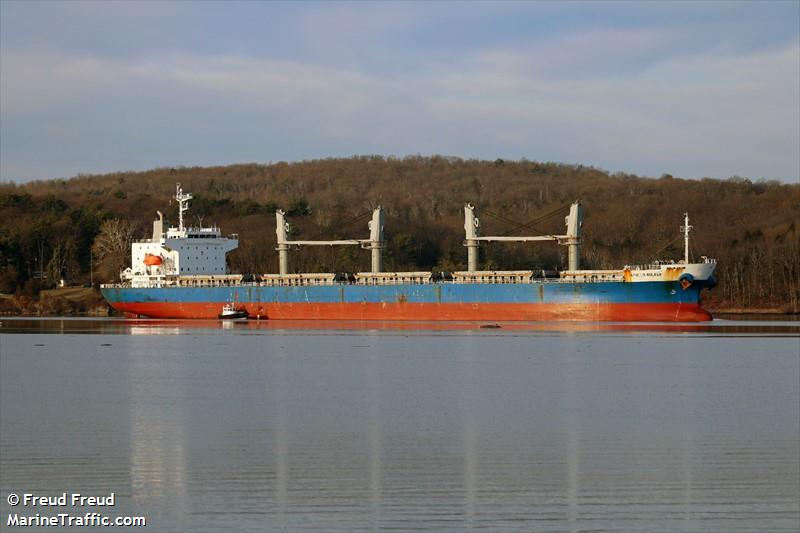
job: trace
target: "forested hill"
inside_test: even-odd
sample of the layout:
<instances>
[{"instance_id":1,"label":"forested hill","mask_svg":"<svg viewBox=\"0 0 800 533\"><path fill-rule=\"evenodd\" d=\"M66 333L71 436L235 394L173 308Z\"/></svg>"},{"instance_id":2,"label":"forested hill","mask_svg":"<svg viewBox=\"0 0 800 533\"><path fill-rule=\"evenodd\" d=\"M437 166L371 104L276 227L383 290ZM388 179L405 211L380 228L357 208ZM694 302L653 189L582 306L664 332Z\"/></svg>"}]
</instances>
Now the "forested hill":
<instances>
[{"instance_id":1,"label":"forested hill","mask_svg":"<svg viewBox=\"0 0 800 533\"><path fill-rule=\"evenodd\" d=\"M661 258L681 259L683 252L679 228L688 210L693 227L692 256L717 257L719 285L706 299L715 308L779 308L797 312L800 295L800 185L740 178L688 180L665 175L658 179L608 173L592 167L530 161L485 161L443 157L388 158L371 156L262 165L246 164L207 168L161 168L148 171L79 176L71 179L0 185L0 293L34 294L65 276L74 283L87 283L92 271L95 283L115 280L122 262L131 260L125 239L149 237L156 210L161 210L171 223L177 221L176 206L170 199L178 182L195 196L188 215L192 223L218 224L224 232L240 234L240 248L229 256L231 271L247 273L276 272L274 211L278 206L288 213L295 238L367 238L367 212L379 204L385 208L385 269L449 271L466 268L462 207L466 201L476 205L484 234L516 234L563 233L565 207L578 198L585 206L583 266L587 268L617 268ZM563 268L566 249L551 243L525 244L493 244L481 246L481 267L488 269ZM314 248L293 252L290 266L297 271L353 272L369 269L369 253L354 247Z\"/></svg>"}]
</instances>

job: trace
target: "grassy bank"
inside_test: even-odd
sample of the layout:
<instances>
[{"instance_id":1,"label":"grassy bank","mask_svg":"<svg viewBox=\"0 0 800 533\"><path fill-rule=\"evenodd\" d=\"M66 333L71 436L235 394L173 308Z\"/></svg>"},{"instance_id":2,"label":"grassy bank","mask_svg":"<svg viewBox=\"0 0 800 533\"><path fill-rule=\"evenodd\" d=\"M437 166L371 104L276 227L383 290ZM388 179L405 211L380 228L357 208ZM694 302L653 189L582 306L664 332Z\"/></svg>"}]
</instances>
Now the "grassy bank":
<instances>
[{"instance_id":1,"label":"grassy bank","mask_svg":"<svg viewBox=\"0 0 800 533\"><path fill-rule=\"evenodd\" d=\"M800 315L800 311L787 308L707 308L714 315L729 315L733 316L742 315L771 315L794 316Z\"/></svg>"},{"instance_id":2,"label":"grassy bank","mask_svg":"<svg viewBox=\"0 0 800 533\"><path fill-rule=\"evenodd\" d=\"M109 307L96 288L84 287L67 287L40 291L38 298L22 295L0 295L0 315L13 316L109 316L110 312Z\"/></svg>"}]
</instances>

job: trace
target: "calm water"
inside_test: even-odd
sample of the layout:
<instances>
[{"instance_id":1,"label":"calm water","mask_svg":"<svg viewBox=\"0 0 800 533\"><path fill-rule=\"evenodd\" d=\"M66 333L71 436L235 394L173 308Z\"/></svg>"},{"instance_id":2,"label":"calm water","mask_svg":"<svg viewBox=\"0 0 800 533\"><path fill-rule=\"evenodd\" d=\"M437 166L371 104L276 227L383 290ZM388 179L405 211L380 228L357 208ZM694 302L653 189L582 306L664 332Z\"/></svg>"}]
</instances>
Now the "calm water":
<instances>
[{"instance_id":1,"label":"calm water","mask_svg":"<svg viewBox=\"0 0 800 533\"><path fill-rule=\"evenodd\" d=\"M93 320L1 320L0 340L0 529L5 530L9 512L54 515L65 509L10 507L6 500L9 493L48 495L78 492L89 495L116 494L116 506L102 514L145 516L149 526L139 531L465 531L720 531L800 531L800 322L715 322L710 325L523 325L486 329L468 323L452 327L376 324L372 330L341 322L314 330L312 324L242 324Z\"/></svg>"}]
</instances>

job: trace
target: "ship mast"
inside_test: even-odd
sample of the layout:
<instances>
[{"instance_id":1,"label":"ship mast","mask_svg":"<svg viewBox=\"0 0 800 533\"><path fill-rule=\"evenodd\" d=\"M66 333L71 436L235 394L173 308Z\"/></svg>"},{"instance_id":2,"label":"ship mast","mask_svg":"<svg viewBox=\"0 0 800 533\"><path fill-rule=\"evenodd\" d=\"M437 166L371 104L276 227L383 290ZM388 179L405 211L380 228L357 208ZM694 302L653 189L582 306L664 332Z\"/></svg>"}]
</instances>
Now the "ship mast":
<instances>
[{"instance_id":1,"label":"ship mast","mask_svg":"<svg viewBox=\"0 0 800 533\"><path fill-rule=\"evenodd\" d=\"M684 226L681 227L681 229L684 233L684 242L685 246L684 255L684 264L689 264L689 233L693 226L689 225L689 217L687 211L684 215Z\"/></svg>"},{"instance_id":2,"label":"ship mast","mask_svg":"<svg viewBox=\"0 0 800 533\"><path fill-rule=\"evenodd\" d=\"M192 195L189 193L184 194L179 182L176 186L176 194L174 198L178 202L179 206L179 230L183 232L184 228L183 215L185 211L188 211L189 207L188 202L192 199Z\"/></svg>"},{"instance_id":3,"label":"ship mast","mask_svg":"<svg viewBox=\"0 0 800 533\"><path fill-rule=\"evenodd\" d=\"M382 207L378 206L372 213L372 217L368 225L370 232L370 239L314 240L289 240L290 226L285 220L285 212L279 209L275 211L276 217L277 250L279 254L279 272L281 276L289 274L289 253L291 246L322 246L345 245L359 245L363 248L371 250L372 261L371 266L372 273L376 274L382 272L382 251L384 247L384 220Z\"/></svg>"},{"instance_id":4,"label":"ship mast","mask_svg":"<svg viewBox=\"0 0 800 533\"><path fill-rule=\"evenodd\" d=\"M464 228L466 233L464 244L468 251L468 272L477 272L479 245L481 241L513 242L555 241L560 244L568 246L569 251L568 267L570 271L579 271L579 247L581 243L581 232L583 217L583 209L579 202L574 202L570 207L569 215L565 219L567 230L566 235L522 236L479 236L480 223L474 212L474 207L470 204L466 204L464 208L465 218Z\"/></svg>"},{"instance_id":5,"label":"ship mast","mask_svg":"<svg viewBox=\"0 0 800 533\"><path fill-rule=\"evenodd\" d=\"M479 247L479 242L477 238L479 234L480 223L478 218L474 215L474 208L471 204L467 203L464 208L465 216L465 222L464 226L466 233L466 238L464 244L467 248L468 254L468 271L472 272L477 271Z\"/></svg>"}]
</instances>

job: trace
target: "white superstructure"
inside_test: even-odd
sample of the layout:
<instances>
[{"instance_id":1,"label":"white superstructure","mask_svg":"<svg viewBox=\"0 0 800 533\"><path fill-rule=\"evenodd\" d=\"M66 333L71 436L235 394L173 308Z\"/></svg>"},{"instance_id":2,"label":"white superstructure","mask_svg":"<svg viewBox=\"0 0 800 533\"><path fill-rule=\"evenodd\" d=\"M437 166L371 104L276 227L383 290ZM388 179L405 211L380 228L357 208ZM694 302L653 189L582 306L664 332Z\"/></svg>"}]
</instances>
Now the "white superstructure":
<instances>
[{"instance_id":1,"label":"white superstructure","mask_svg":"<svg viewBox=\"0 0 800 533\"><path fill-rule=\"evenodd\" d=\"M706 281L712 278L716 265L716 259L701 256L700 263L691 263L689 251L690 237L690 230L694 227L689 224L689 215L684 213L684 225L680 228L684 238L684 259L677 262L673 260L667 261L658 261L645 265L627 265L621 270L604 271L592 270L570 270L560 273L561 278L571 281L587 282L608 280L630 282L675 281L690 285L695 281Z\"/></svg>"},{"instance_id":2,"label":"white superstructure","mask_svg":"<svg viewBox=\"0 0 800 533\"><path fill-rule=\"evenodd\" d=\"M132 259L131 268L126 270L122 276L124 281L130 281L132 286L137 287L157 286L176 278L194 278L227 277L226 254L238 247L238 235L223 236L218 227L188 227L184 225L184 214L188 209L192 194L184 193L179 183L176 188L175 199L178 203L179 223L177 227L170 227L164 232L163 227L163 215L158 211L158 219L154 221L152 238L137 241L132 244Z\"/></svg>"}]
</instances>

